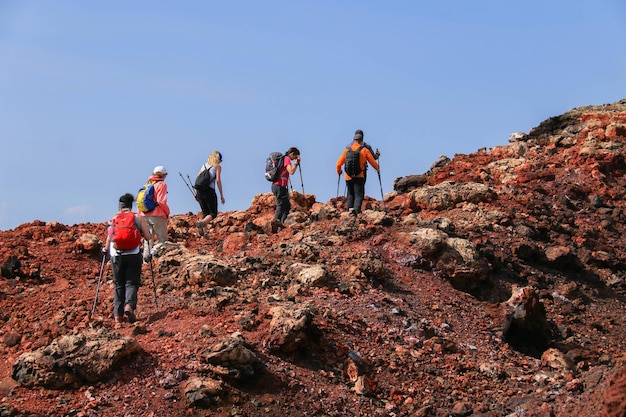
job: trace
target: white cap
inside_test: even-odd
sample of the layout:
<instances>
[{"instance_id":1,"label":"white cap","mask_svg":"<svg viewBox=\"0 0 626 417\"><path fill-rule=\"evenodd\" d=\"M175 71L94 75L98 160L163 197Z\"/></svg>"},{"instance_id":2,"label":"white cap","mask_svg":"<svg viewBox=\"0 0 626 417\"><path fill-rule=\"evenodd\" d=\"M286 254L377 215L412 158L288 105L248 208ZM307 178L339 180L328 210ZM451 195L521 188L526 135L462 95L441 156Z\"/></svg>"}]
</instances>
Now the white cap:
<instances>
[{"instance_id":1,"label":"white cap","mask_svg":"<svg viewBox=\"0 0 626 417\"><path fill-rule=\"evenodd\" d=\"M156 166L153 171L153 174L167 174L167 171L165 167L163 166Z\"/></svg>"}]
</instances>

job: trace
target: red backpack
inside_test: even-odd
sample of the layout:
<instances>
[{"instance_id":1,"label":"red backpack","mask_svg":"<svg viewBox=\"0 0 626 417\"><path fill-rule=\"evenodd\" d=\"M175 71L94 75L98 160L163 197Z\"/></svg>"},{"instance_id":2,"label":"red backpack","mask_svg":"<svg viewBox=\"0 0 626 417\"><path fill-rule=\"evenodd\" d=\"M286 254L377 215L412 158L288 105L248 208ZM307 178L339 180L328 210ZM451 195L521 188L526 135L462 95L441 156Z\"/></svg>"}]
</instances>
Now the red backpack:
<instances>
[{"instance_id":1,"label":"red backpack","mask_svg":"<svg viewBox=\"0 0 626 417\"><path fill-rule=\"evenodd\" d=\"M112 221L113 234L112 241L116 250L129 250L137 248L140 244L141 240L141 234L135 224L135 212L121 212L114 217Z\"/></svg>"}]
</instances>

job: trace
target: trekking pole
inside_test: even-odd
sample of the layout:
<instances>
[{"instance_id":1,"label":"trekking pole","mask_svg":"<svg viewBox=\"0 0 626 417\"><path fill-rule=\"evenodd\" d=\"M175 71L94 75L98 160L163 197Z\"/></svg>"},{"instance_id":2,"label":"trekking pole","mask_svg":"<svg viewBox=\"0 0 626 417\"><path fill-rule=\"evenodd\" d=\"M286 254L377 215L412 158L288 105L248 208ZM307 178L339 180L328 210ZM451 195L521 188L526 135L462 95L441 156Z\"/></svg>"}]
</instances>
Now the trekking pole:
<instances>
[{"instance_id":1,"label":"trekking pole","mask_svg":"<svg viewBox=\"0 0 626 417\"><path fill-rule=\"evenodd\" d=\"M152 234L151 240L148 244L148 252L150 256L150 266L151 276L153 284L154 295L155 301L155 305L158 313L158 306L157 293L154 272L152 258L153 254L152 253L152 240L154 237L154 223L150 222L149 221L149 225L151 236Z\"/></svg>"},{"instance_id":2,"label":"trekking pole","mask_svg":"<svg viewBox=\"0 0 626 417\"><path fill-rule=\"evenodd\" d=\"M153 284L154 295L155 301L155 305L158 313L159 308L158 305L157 292L155 280L153 265L152 258L150 258L150 267L152 280Z\"/></svg>"},{"instance_id":3,"label":"trekking pole","mask_svg":"<svg viewBox=\"0 0 626 417\"><path fill-rule=\"evenodd\" d=\"M179 172L179 174L181 178L194 197L195 199L195 194L193 190L190 185L191 181L187 182L183 176L182 173Z\"/></svg>"},{"instance_id":4,"label":"trekking pole","mask_svg":"<svg viewBox=\"0 0 626 417\"><path fill-rule=\"evenodd\" d=\"M378 176L380 185L381 195L383 207L383 211L386 211L384 197L382 185L381 176L380 171L378 171Z\"/></svg>"},{"instance_id":5,"label":"trekking pole","mask_svg":"<svg viewBox=\"0 0 626 417\"><path fill-rule=\"evenodd\" d=\"M338 176L337 193L336 198L340 197L339 196L340 181L341 177L341 173L339 173Z\"/></svg>"},{"instance_id":6,"label":"trekking pole","mask_svg":"<svg viewBox=\"0 0 626 417\"><path fill-rule=\"evenodd\" d=\"M386 211L384 197L382 185L382 183L380 171L380 162L379 164L379 169L377 170L379 181L381 193L382 202L383 206L383 211ZM378 153L378 148L377 151Z\"/></svg>"},{"instance_id":7,"label":"trekking pole","mask_svg":"<svg viewBox=\"0 0 626 417\"><path fill-rule=\"evenodd\" d=\"M301 167L301 161L298 165L300 176L301 182L302 192L303 196L305 194L304 190L303 179Z\"/></svg>"},{"instance_id":8,"label":"trekking pole","mask_svg":"<svg viewBox=\"0 0 626 417\"><path fill-rule=\"evenodd\" d=\"M94 302L90 315L90 319L93 318L93 314L94 314L98 299L99 289L101 284L101 280L103 275L104 268L106 256L106 253L104 253L103 256L100 271L96 290Z\"/></svg>"}]
</instances>

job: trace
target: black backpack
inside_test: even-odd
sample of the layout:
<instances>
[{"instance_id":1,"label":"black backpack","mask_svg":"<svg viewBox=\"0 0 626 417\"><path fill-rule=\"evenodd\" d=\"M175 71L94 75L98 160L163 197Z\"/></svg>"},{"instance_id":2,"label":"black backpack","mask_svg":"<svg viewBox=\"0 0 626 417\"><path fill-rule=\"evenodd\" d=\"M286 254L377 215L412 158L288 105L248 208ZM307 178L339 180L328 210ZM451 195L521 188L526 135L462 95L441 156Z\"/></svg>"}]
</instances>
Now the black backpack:
<instances>
[{"instance_id":1,"label":"black backpack","mask_svg":"<svg viewBox=\"0 0 626 417\"><path fill-rule=\"evenodd\" d=\"M284 155L279 152L273 152L266 158L265 165L265 177L267 181L273 182L277 181L280 175L280 171L284 165Z\"/></svg>"},{"instance_id":2,"label":"black backpack","mask_svg":"<svg viewBox=\"0 0 626 417\"><path fill-rule=\"evenodd\" d=\"M212 181L214 177L211 173L212 166L209 166L207 170L206 165L205 168L197 177L194 184L194 188L201 191L208 190Z\"/></svg>"},{"instance_id":3,"label":"black backpack","mask_svg":"<svg viewBox=\"0 0 626 417\"><path fill-rule=\"evenodd\" d=\"M345 171L347 175L353 178L359 175L362 171L360 164L360 152L364 146L362 145L356 150L354 150L350 147L346 148L349 150L346 154L345 167Z\"/></svg>"}]
</instances>

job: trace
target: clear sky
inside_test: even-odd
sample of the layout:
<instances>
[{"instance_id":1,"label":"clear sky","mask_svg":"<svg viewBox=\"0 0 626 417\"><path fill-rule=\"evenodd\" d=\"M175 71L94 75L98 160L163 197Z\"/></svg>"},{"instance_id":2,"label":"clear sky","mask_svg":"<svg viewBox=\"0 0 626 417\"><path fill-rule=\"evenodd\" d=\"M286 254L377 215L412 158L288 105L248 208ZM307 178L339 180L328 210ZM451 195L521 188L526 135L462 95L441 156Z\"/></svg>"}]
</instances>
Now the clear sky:
<instances>
[{"instance_id":1,"label":"clear sky","mask_svg":"<svg viewBox=\"0 0 626 417\"><path fill-rule=\"evenodd\" d=\"M409 0L294 0L86 1L0 0L0 230L12 229L25 222L54 220L67 224L107 221L117 210L117 198L126 191L135 194L157 164L168 168L169 202L174 215L200 209L178 173L193 178L209 153L217 149L223 153L223 182L226 201L219 211L247 210L255 194L269 192L271 184L262 177L266 154L296 146L302 153L302 181L297 173L292 186L325 202L345 191L343 179L339 187L334 164L357 128L365 131L365 141L381 151L381 180L370 174L365 193L376 198L390 191L395 177L424 173L440 155L469 154L481 148L507 144L510 133L529 130L544 120L578 106L610 103L626 97L626 3L622 0L429 1Z\"/></svg>"}]
</instances>

